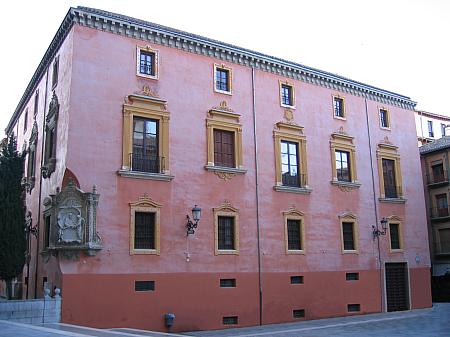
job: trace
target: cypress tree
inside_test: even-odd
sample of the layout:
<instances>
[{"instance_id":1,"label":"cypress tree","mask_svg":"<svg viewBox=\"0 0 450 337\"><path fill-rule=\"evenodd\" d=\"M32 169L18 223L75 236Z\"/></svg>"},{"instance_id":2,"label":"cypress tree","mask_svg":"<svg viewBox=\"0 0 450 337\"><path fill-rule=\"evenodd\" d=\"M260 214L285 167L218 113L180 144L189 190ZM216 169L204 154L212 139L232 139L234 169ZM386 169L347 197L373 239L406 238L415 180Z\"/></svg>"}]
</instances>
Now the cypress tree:
<instances>
[{"instance_id":1,"label":"cypress tree","mask_svg":"<svg viewBox=\"0 0 450 337\"><path fill-rule=\"evenodd\" d=\"M25 262L26 243L25 222L25 200L24 189L21 182L24 172L24 157L16 150L17 144L15 136L11 134L1 148L0 157L0 279L6 280L8 298L11 298L11 281L22 273Z\"/></svg>"}]
</instances>

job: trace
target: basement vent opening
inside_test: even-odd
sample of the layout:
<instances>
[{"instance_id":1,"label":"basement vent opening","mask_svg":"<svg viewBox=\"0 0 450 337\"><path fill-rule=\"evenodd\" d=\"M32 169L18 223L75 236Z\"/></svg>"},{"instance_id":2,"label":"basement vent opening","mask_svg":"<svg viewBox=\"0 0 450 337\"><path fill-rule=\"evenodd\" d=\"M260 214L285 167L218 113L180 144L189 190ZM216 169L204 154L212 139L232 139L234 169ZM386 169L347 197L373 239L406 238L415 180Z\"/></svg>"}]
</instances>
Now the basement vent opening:
<instances>
[{"instance_id":1,"label":"basement vent opening","mask_svg":"<svg viewBox=\"0 0 450 337\"><path fill-rule=\"evenodd\" d=\"M304 318L305 316L305 310L303 309L294 309L293 312L293 318Z\"/></svg>"},{"instance_id":2,"label":"basement vent opening","mask_svg":"<svg viewBox=\"0 0 450 337\"><path fill-rule=\"evenodd\" d=\"M352 281L359 280L359 273L346 273L346 280L348 281Z\"/></svg>"},{"instance_id":3,"label":"basement vent opening","mask_svg":"<svg viewBox=\"0 0 450 337\"><path fill-rule=\"evenodd\" d=\"M155 289L155 281L135 281L135 291L140 291L138 292L147 291L154 291Z\"/></svg>"},{"instance_id":4,"label":"basement vent opening","mask_svg":"<svg viewBox=\"0 0 450 337\"><path fill-rule=\"evenodd\" d=\"M348 312L359 312L360 310L360 304L348 304L347 307Z\"/></svg>"},{"instance_id":5,"label":"basement vent opening","mask_svg":"<svg viewBox=\"0 0 450 337\"><path fill-rule=\"evenodd\" d=\"M290 279L290 283L293 284L302 284L304 283L304 279L303 276L291 276Z\"/></svg>"},{"instance_id":6,"label":"basement vent opening","mask_svg":"<svg viewBox=\"0 0 450 337\"><path fill-rule=\"evenodd\" d=\"M237 325L238 323L238 316L227 316L223 317L223 325Z\"/></svg>"},{"instance_id":7,"label":"basement vent opening","mask_svg":"<svg viewBox=\"0 0 450 337\"><path fill-rule=\"evenodd\" d=\"M236 287L236 279L220 279L220 287L225 288L232 288Z\"/></svg>"}]
</instances>

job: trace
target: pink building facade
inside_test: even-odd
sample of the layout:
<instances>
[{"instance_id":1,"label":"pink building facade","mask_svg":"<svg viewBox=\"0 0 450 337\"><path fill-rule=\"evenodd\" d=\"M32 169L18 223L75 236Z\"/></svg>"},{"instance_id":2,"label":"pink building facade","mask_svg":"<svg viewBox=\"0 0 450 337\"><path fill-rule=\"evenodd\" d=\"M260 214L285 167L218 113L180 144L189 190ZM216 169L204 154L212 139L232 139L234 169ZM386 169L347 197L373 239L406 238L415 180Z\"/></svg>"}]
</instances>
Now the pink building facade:
<instances>
[{"instance_id":1,"label":"pink building facade","mask_svg":"<svg viewBox=\"0 0 450 337\"><path fill-rule=\"evenodd\" d=\"M33 225L39 227L39 238L31 237L31 260L27 271L28 297L42 296L43 286L62 288L62 322L99 327L130 327L165 331L164 314L175 313L173 331L245 326L357 314L431 307L430 262L424 198L414 116L414 103L410 98L311 68L183 32L107 12L82 7L70 9L25 92L6 130L17 135L19 147L28 151L26 176L27 202ZM186 218L195 204L203 209L195 233L186 235Z\"/></svg>"}]
</instances>

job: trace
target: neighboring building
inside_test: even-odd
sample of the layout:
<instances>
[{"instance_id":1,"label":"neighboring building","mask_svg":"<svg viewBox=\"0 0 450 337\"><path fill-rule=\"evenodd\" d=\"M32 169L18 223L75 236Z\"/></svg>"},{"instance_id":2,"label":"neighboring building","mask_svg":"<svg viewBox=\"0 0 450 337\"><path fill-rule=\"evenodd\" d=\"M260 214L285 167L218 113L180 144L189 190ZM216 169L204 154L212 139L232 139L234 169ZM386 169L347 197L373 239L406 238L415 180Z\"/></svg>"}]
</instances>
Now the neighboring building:
<instances>
[{"instance_id":1,"label":"neighboring building","mask_svg":"<svg viewBox=\"0 0 450 337\"><path fill-rule=\"evenodd\" d=\"M450 274L450 223L449 194L450 188L448 171L449 167L450 149L450 136L446 136L427 144L423 145L420 149L427 207L428 211L428 220L432 269L432 276L441 276L446 274Z\"/></svg>"},{"instance_id":2,"label":"neighboring building","mask_svg":"<svg viewBox=\"0 0 450 337\"><path fill-rule=\"evenodd\" d=\"M450 117L420 110L416 110L415 113L416 126L419 146L423 145L437 139L444 137L449 130L446 128L450 127Z\"/></svg>"},{"instance_id":3,"label":"neighboring building","mask_svg":"<svg viewBox=\"0 0 450 337\"><path fill-rule=\"evenodd\" d=\"M28 149L26 177L27 207L40 234L37 242L33 237L28 290L29 296L42 296L42 285L62 288L62 321L99 327L121 326L165 330L163 314L175 313L174 331L256 325L326 317L430 307L430 264L423 190L416 188L422 184L414 116L414 103L410 98L322 71L188 33L104 11L82 7L70 9L29 84L6 130L17 135L19 147ZM186 229L186 216L196 204L203 209L197 229L193 220ZM384 217L387 236L373 235Z\"/></svg>"}]
</instances>

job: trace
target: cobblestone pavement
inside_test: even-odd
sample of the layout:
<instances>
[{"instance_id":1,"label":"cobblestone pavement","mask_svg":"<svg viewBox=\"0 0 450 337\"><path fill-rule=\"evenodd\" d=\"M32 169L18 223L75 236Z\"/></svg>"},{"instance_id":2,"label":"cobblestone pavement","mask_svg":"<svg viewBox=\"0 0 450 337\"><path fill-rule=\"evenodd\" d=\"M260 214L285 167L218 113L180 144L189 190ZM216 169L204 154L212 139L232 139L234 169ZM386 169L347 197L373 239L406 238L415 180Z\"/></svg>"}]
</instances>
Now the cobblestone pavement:
<instances>
[{"instance_id":1,"label":"cobblestone pavement","mask_svg":"<svg viewBox=\"0 0 450 337\"><path fill-rule=\"evenodd\" d=\"M434 303L433 308L401 312L365 315L289 323L223 330L186 332L182 334L173 334L132 329L96 329L65 324L30 325L10 322L0 320L0 337L59 337L63 336L82 337L140 337L144 336L151 337L189 337L310 337L407 337L411 336L424 337L433 337L450 336L450 303Z\"/></svg>"}]
</instances>

